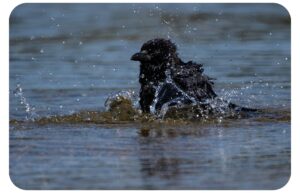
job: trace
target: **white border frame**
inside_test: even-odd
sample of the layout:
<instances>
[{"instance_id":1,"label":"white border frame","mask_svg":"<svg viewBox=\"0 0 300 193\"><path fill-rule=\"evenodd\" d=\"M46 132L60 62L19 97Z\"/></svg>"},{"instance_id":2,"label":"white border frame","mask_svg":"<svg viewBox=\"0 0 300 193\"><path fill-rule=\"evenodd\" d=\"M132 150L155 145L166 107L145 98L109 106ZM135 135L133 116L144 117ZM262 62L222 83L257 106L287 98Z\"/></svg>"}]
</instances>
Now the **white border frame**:
<instances>
[{"instance_id":1,"label":"white border frame","mask_svg":"<svg viewBox=\"0 0 300 193\"><path fill-rule=\"evenodd\" d=\"M291 90L292 102L292 127L291 136L292 146L291 167L292 165L291 177L288 183L276 192L290 192L299 191L300 183L298 182L300 169L299 166L300 162L299 157L300 149L299 151L300 123L299 125L300 118L296 118L294 117L300 115L300 107L299 105L300 101L294 100L300 98L299 91L296 84L300 77L296 72L300 72L299 45L300 30L299 19L300 15L299 6L297 6L297 1L289 0L262 1L257 0L255 1L251 0L249 1L241 0L239 1L235 0L227 1L223 0L215 1L211 0L201 1L198 0L194 1L166 0L162 1L162 0L153 1L145 0L142 2L135 1L115 0L108 1L90 0L86 2L77 0L63 0L65 1L55 0L42 1L30 0L25 1L19 0L4 0L0 2L1 8L1 13L0 22L1 26L0 35L1 42L0 46L1 54L0 76L1 88L1 95L0 105L1 109L0 120L1 125L0 132L0 154L1 158L0 167L0 188L1 192L9 193L10 192L22 192L24 191L16 187L11 181L9 175L9 93L8 95L9 87L9 18L10 14L14 8L23 3L128 3L189 3L187 2L194 3L277 3L282 5L289 11L291 18L291 26L292 30L291 41L291 78L292 86ZM36 192L40 192L38 191L26 191L27 193ZM62 192L72 192L68 190ZM86 191L76 191L79 192L88 192ZM46 192L55 192L51 190ZM63 191L55 191L56 193ZM201 191L205 193L209 191ZM217 193L221 191L213 191ZM242 191L234 191L238 193Z\"/></svg>"}]
</instances>

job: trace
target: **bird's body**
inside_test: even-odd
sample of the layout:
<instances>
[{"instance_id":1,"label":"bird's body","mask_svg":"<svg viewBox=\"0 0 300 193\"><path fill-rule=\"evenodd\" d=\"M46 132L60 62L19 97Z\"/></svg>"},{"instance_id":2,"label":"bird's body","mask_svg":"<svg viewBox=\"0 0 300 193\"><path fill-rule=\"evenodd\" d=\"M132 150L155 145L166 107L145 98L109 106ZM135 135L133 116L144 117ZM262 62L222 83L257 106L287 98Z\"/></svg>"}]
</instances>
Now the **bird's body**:
<instances>
[{"instance_id":1,"label":"bird's body","mask_svg":"<svg viewBox=\"0 0 300 193\"><path fill-rule=\"evenodd\" d=\"M149 63L147 63L141 64L140 70L139 81L139 82L141 86L140 93L140 105L143 112L150 112L150 107L155 97L156 89L159 85L162 82L166 79L165 70L167 69L163 68L156 68L151 65L147 64Z\"/></svg>"},{"instance_id":2,"label":"bird's body","mask_svg":"<svg viewBox=\"0 0 300 193\"><path fill-rule=\"evenodd\" d=\"M203 101L207 99L211 99L216 97L217 95L213 90L213 79L204 74L203 73L204 70L201 64L194 63L190 61L190 62L185 63L181 62L173 67L171 70L171 76L177 86L180 88L190 96L194 98L199 101Z\"/></svg>"},{"instance_id":3,"label":"bird's body","mask_svg":"<svg viewBox=\"0 0 300 193\"><path fill-rule=\"evenodd\" d=\"M176 45L169 40L161 39L153 39L143 44L140 52L133 55L131 59L135 61L140 61L140 67L139 82L141 86L140 93L140 105L143 112L150 112L150 108L152 107L159 111L163 105L166 104L170 105L180 103L186 104L197 103L202 104L207 100L216 98L217 96L213 89L213 79L204 74L203 65L191 61L187 62L184 62L178 57Z\"/></svg>"}]
</instances>

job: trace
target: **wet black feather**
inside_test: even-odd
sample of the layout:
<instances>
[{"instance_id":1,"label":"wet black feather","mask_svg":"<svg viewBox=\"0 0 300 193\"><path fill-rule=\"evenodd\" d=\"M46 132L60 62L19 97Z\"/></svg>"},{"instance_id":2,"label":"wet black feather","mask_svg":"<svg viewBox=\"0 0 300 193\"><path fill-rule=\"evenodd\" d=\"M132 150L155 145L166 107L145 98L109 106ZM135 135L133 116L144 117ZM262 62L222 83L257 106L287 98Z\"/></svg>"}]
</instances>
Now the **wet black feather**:
<instances>
[{"instance_id":1,"label":"wet black feather","mask_svg":"<svg viewBox=\"0 0 300 193\"><path fill-rule=\"evenodd\" d=\"M190 97L198 101L203 101L214 98L218 95L213 91L213 79L204 74L203 75L204 70L203 65L190 61L185 63L178 57L176 45L169 40L163 39L152 39L143 44L140 52L144 57L135 57L131 58L141 62L140 69L139 81L141 85L140 94L140 105L143 112L150 112L150 106L153 102L157 86L162 83L169 77L175 85L175 87L184 92ZM168 89L174 93L168 93L171 99L179 94L178 93L173 90Z\"/></svg>"}]
</instances>

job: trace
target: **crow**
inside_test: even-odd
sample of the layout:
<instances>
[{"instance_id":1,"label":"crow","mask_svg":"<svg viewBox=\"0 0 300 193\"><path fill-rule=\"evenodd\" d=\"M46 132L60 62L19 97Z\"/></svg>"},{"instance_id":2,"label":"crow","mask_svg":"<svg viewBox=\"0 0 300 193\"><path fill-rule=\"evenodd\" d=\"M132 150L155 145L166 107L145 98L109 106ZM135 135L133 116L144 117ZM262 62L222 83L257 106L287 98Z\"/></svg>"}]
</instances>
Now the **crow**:
<instances>
[{"instance_id":1,"label":"crow","mask_svg":"<svg viewBox=\"0 0 300 193\"><path fill-rule=\"evenodd\" d=\"M156 111L161 109L164 104L172 105L175 104L204 104L205 102L215 98L218 96L213 89L214 79L204 74L204 69L202 64L199 64L192 61L184 62L179 58L176 45L168 39L159 38L148 41L142 45L140 52L133 54L131 60L140 62L139 82L141 86L139 96L139 101L141 109L144 113L149 113L153 104ZM256 109L250 109L239 106L229 102L227 107L236 109L253 111Z\"/></svg>"}]
</instances>

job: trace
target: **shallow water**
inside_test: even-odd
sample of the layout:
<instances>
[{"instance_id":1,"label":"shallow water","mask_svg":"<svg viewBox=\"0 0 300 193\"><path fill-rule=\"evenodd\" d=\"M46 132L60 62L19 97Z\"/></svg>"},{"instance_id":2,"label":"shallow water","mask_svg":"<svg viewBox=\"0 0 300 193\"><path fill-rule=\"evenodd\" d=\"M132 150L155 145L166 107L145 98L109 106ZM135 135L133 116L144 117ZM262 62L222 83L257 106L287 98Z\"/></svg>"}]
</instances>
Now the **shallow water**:
<instances>
[{"instance_id":1,"label":"shallow water","mask_svg":"<svg viewBox=\"0 0 300 193\"><path fill-rule=\"evenodd\" d=\"M15 9L10 18L10 175L12 180L18 187L26 189L273 189L280 188L288 181L290 173L290 20L287 11L275 4L23 4ZM253 116L236 119L217 119L210 121L184 122L135 119L126 122L114 121L107 122L87 121L81 117L91 111L100 114L106 111L104 104L109 96L122 90L138 93L139 88L138 79L139 67L137 63L129 60L131 55L140 49L142 43L155 37L171 38L177 44L179 54L184 61L192 60L203 63L207 75L216 78L215 91L223 98L234 103L254 108L264 109L263 113ZM72 117L59 122L53 121L53 117ZM33 119L45 122L29 121Z\"/></svg>"}]
</instances>

